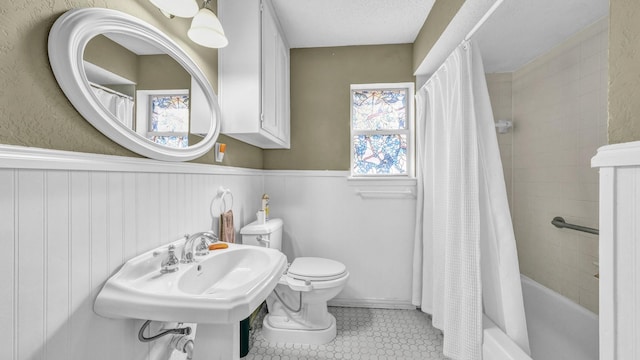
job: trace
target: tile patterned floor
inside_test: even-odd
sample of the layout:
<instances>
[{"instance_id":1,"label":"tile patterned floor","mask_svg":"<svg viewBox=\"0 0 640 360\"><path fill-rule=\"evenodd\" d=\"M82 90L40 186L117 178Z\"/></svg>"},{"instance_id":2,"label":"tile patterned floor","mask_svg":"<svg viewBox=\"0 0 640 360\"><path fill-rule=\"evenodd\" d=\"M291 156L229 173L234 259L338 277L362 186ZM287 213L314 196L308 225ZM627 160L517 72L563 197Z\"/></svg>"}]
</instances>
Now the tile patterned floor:
<instances>
[{"instance_id":1,"label":"tile patterned floor","mask_svg":"<svg viewBox=\"0 0 640 360\"><path fill-rule=\"evenodd\" d=\"M329 311L337 318L337 338L329 344L321 345L287 344L280 343L270 344L261 336L262 322L262 316L255 320L252 332L252 348L244 360L311 360L340 359L363 360L443 360L448 359L442 355L442 336L440 331L431 326L431 317L417 310L399 310L356 308L329 307Z\"/></svg>"}]
</instances>

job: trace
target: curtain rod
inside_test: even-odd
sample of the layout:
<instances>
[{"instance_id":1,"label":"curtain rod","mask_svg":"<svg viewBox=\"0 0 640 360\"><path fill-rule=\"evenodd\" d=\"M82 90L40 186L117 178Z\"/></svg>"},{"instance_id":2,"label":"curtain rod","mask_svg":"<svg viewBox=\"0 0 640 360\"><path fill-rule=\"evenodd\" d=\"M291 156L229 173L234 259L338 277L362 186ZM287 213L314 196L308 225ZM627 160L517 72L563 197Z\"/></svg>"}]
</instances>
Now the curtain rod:
<instances>
[{"instance_id":1,"label":"curtain rod","mask_svg":"<svg viewBox=\"0 0 640 360\"><path fill-rule=\"evenodd\" d=\"M497 0L489 9L485 14L464 38L464 41L468 41L476 32L492 15L498 7L502 4L504 0Z\"/></svg>"},{"instance_id":2,"label":"curtain rod","mask_svg":"<svg viewBox=\"0 0 640 360\"><path fill-rule=\"evenodd\" d=\"M89 84L94 87L105 91L110 93L133 101L134 100L132 96L127 95L116 91L107 87L89 81Z\"/></svg>"},{"instance_id":3,"label":"curtain rod","mask_svg":"<svg viewBox=\"0 0 640 360\"><path fill-rule=\"evenodd\" d=\"M460 44L468 42L471 38L477 31L492 15L496 10L503 2L505 0L497 0L488 10L478 22L470 31L461 42ZM420 89L424 88L431 80L436 73L443 67L446 62L446 58L445 60L431 75Z\"/></svg>"}]
</instances>

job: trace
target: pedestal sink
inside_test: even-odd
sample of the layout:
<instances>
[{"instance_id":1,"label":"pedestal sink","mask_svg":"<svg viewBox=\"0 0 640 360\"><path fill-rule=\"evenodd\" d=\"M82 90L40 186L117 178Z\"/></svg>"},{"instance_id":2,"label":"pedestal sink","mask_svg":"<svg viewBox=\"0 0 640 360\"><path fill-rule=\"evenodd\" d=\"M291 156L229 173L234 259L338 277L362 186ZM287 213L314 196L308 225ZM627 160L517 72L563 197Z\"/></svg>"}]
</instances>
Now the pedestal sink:
<instances>
[{"instance_id":1,"label":"pedestal sink","mask_svg":"<svg viewBox=\"0 0 640 360\"><path fill-rule=\"evenodd\" d=\"M137 256L125 263L121 269L106 282L95 301L94 310L99 315L110 318L135 319L175 322L197 323L194 353L194 360L239 360L239 321L249 316L267 297L275 287L286 266L286 257L279 251L267 248L235 244L230 244L227 249L213 250L208 255L197 257L195 263L181 264L176 272L161 273L161 262L167 255L168 245ZM176 255L181 253L183 241L175 241Z\"/></svg>"}]
</instances>

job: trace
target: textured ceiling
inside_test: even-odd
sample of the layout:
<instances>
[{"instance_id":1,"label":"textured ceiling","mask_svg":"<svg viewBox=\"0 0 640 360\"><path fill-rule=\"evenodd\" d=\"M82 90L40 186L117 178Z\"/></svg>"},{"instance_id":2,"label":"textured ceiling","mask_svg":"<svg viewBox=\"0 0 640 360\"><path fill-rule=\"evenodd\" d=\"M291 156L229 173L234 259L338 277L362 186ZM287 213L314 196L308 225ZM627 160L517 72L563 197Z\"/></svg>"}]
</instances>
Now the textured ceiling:
<instances>
[{"instance_id":1,"label":"textured ceiling","mask_svg":"<svg viewBox=\"0 0 640 360\"><path fill-rule=\"evenodd\" d=\"M413 43L435 0L273 0L275 9L290 45L294 48L401 43ZM609 0L505 0L477 32L475 38L481 47L486 72L507 72L516 70L557 45L585 27L608 15ZM458 16L446 30L442 38L444 43L436 44L430 59L418 69L417 74L426 74L432 72L460 42L494 1L482 0L467 0Z\"/></svg>"},{"instance_id":2,"label":"textured ceiling","mask_svg":"<svg viewBox=\"0 0 640 360\"><path fill-rule=\"evenodd\" d=\"M337 46L382 44L413 43L427 16L435 0L273 0L273 4L290 46L294 48Z\"/></svg>"},{"instance_id":3,"label":"textured ceiling","mask_svg":"<svg viewBox=\"0 0 640 360\"><path fill-rule=\"evenodd\" d=\"M485 71L489 73L500 72L510 72L518 69L551 49L585 27L608 15L609 0L505 0L489 19L476 33L475 37L482 52Z\"/></svg>"},{"instance_id":4,"label":"textured ceiling","mask_svg":"<svg viewBox=\"0 0 640 360\"><path fill-rule=\"evenodd\" d=\"M293 48L381 44L413 43L432 7L435 0L272 0L289 44ZM474 37L481 49L486 72L510 72L516 70L554 47L585 27L608 15L609 0L504 0L490 18L479 28ZM428 57L429 67L421 66L416 74L430 74L457 45L495 0L467 0L461 11L454 19ZM108 37L139 54L150 54L159 53L158 49L130 37L107 33Z\"/></svg>"}]
</instances>

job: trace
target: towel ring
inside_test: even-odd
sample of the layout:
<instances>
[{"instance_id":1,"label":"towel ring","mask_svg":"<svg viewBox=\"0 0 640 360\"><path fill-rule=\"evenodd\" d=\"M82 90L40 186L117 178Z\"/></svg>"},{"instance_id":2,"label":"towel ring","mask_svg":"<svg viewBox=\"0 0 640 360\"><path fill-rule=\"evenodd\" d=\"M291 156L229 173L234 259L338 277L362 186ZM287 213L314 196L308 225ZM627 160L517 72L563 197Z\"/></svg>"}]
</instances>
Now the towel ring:
<instances>
[{"instance_id":1,"label":"towel ring","mask_svg":"<svg viewBox=\"0 0 640 360\"><path fill-rule=\"evenodd\" d=\"M219 187L217 195L212 202L211 210L212 216L216 216L213 213L213 205L216 200L220 200L219 207L220 213L224 213L232 209L234 200L232 192L228 189L222 187ZM230 198L230 204L227 203L227 194Z\"/></svg>"}]
</instances>

